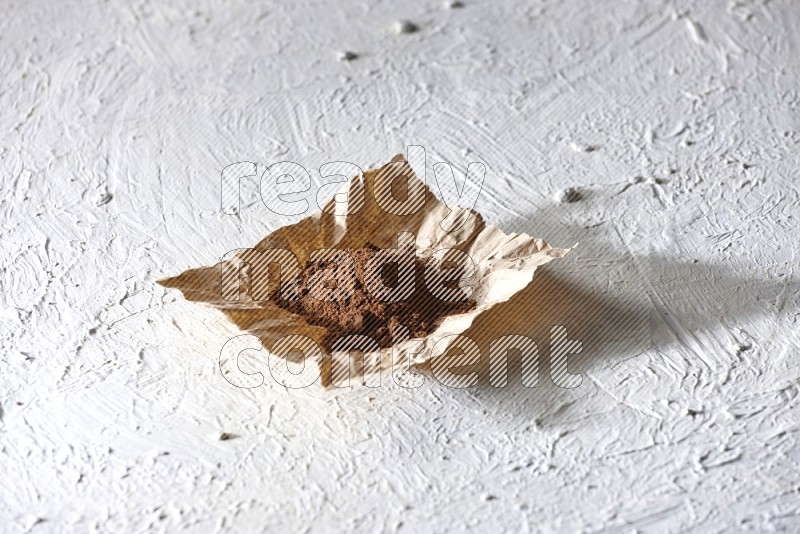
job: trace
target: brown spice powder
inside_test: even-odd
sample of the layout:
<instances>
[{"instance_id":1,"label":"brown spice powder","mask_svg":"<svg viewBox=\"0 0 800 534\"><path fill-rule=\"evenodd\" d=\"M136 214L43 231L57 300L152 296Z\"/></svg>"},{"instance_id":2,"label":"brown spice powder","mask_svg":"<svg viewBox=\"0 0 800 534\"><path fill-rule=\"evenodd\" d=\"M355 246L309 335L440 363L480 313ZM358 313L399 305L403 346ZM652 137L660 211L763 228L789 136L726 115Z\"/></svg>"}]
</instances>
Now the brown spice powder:
<instances>
[{"instance_id":1,"label":"brown spice powder","mask_svg":"<svg viewBox=\"0 0 800 534\"><path fill-rule=\"evenodd\" d=\"M398 333L397 328L401 326L406 328L411 337L419 338L430 334L446 316L468 312L476 307L476 301L466 298L455 302L440 300L427 287L425 277L425 261L415 255L413 272L413 291L405 298L396 301L380 299L367 289L374 286L368 279L369 275L375 276L368 266L370 260L381 250L368 242L362 249L344 249L353 259L353 263L328 260L308 261L292 284L296 284L295 290L299 298L291 300L283 300L281 291L275 291L272 297L278 306L294 313L304 316L310 324L327 328L328 332L323 340L323 348L329 352L337 339L350 335L366 335L383 348L391 346ZM398 263L387 262L378 274L385 288L396 288L400 282ZM452 289L457 288L457 279L446 285ZM327 291L327 298L319 299L320 291Z\"/></svg>"}]
</instances>

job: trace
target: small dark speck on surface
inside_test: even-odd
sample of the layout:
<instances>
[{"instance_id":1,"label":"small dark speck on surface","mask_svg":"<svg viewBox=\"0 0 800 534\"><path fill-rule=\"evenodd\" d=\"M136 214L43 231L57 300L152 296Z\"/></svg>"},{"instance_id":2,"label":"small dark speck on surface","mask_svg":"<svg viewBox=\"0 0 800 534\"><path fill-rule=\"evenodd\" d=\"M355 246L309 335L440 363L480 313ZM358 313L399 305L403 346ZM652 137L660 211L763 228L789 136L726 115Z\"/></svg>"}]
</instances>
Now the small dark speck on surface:
<instances>
[{"instance_id":1,"label":"small dark speck on surface","mask_svg":"<svg viewBox=\"0 0 800 534\"><path fill-rule=\"evenodd\" d=\"M408 34L417 32L419 28L416 24L406 20L401 20L394 23L393 27L395 34Z\"/></svg>"},{"instance_id":2,"label":"small dark speck on surface","mask_svg":"<svg viewBox=\"0 0 800 534\"><path fill-rule=\"evenodd\" d=\"M354 52L350 51L342 51L337 54L338 59L341 61L345 61L347 62L352 61L358 58L358 54Z\"/></svg>"},{"instance_id":3,"label":"small dark speck on surface","mask_svg":"<svg viewBox=\"0 0 800 534\"><path fill-rule=\"evenodd\" d=\"M445 2L445 7L446 7L450 9L456 9L463 8L464 6L463 2L462 2L458 0L449 0Z\"/></svg>"},{"instance_id":4,"label":"small dark speck on surface","mask_svg":"<svg viewBox=\"0 0 800 534\"><path fill-rule=\"evenodd\" d=\"M222 432L219 436L219 440L222 441L227 441L239 437L238 435L231 433L226 432Z\"/></svg>"},{"instance_id":5,"label":"small dark speck on surface","mask_svg":"<svg viewBox=\"0 0 800 534\"><path fill-rule=\"evenodd\" d=\"M105 192L98 196L95 202L96 206L101 206L107 204L113 200L113 194L108 191L105 191Z\"/></svg>"},{"instance_id":6,"label":"small dark speck on surface","mask_svg":"<svg viewBox=\"0 0 800 534\"><path fill-rule=\"evenodd\" d=\"M579 200L581 196L577 189L571 187L558 191L554 196L555 200L560 203L571 203Z\"/></svg>"}]
</instances>

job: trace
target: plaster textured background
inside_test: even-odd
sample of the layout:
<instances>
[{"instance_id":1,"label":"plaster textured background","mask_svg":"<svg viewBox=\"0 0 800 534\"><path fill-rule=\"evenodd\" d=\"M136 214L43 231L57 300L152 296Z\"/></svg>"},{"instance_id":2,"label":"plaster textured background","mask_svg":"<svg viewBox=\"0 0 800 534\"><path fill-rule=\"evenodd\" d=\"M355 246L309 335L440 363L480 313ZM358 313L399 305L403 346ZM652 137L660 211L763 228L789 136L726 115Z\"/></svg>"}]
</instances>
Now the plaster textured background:
<instances>
[{"instance_id":1,"label":"plaster textured background","mask_svg":"<svg viewBox=\"0 0 800 534\"><path fill-rule=\"evenodd\" d=\"M792 1L563 1L467 0L456 10L435 1L30 1L6 2L0 20L0 285L0 473L0 530L11 532L267 531L271 532L650 531L800 530L800 411L797 255L800 214L800 5ZM219 172L231 162L294 160L312 171L317 191L320 164L340 159L368 166L385 162L409 143L427 147L429 162L448 161L463 173L468 161L484 161L488 173L476 209L507 231L524 231L562 247L582 242L574 253L538 274L525 301L513 303L505 329L536 338L546 361L549 324L562 324L585 348L570 364L585 377L578 389L559 389L543 374L538 389L523 388L513 375L508 388L447 389L429 378L418 391L392 385L348 391L285 390L270 380L256 391L235 389L219 374L218 350L236 331L215 311L185 303L178 293L153 285L156 279L217 261L228 250L249 246L290 219L270 213L258 198L258 180L244 181L241 217L221 213ZM553 196L567 186L579 189L581 201L560 205ZM397 36L391 26L402 18L416 23L420 31ZM352 62L338 59L345 50L359 54Z\"/></svg>"}]
</instances>

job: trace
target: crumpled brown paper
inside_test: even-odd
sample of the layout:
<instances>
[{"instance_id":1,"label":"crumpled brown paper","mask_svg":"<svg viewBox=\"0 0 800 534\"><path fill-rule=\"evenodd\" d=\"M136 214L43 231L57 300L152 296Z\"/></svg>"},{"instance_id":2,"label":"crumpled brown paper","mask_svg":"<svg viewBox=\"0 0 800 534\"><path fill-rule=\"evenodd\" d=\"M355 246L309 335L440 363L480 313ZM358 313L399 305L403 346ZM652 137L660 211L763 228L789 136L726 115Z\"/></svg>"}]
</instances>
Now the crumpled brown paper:
<instances>
[{"instance_id":1,"label":"crumpled brown paper","mask_svg":"<svg viewBox=\"0 0 800 534\"><path fill-rule=\"evenodd\" d=\"M478 270L469 285L476 307L469 312L445 317L431 334L421 339L398 340L393 347L363 354L363 360L351 359L348 354L316 352L323 385L327 386L343 375L347 377L383 371L392 366L397 381L413 367L422 365L448 353L450 343L436 344L436 340L465 332L479 315L491 312L492 307L507 300L531 282L536 268L564 255L571 250L552 247L544 241L524 234L506 234L496 227L485 223L479 213L458 206L452 210L436 198L429 188L417 176L401 154L387 164L352 177L342 190L347 198L343 202L341 193L329 201L322 210L293 224L282 227L267 236L255 246L255 250L283 249L292 252L302 266L314 251L321 249L362 248L369 242L381 248L397 248L399 232L410 232L416 237L416 254L425 259L438 249L455 248L467 252ZM229 294L223 295L223 276L234 276L244 288L264 287L270 275L266 269L255 272L239 268L253 254L242 249L216 265L188 270L177 276L158 281L162 286L180 289L187 300L208 304L220 310L241 329L258 337L268 351L278 340L289 335L302 335L313 340L321 347L327 329L309 324L304 317L292 313L265 299L256 300L240 292L237 300ZM418 201L392 206L397 197L393 184L396 177L407 177L407 200L412 197ZM298 272L290 266L280 274L284 280ZM297 352L289 352L285 356L293 360ZM396 372L398 361L406 365ZM386 212L387 204L394 213Z\"/></svg>"}]
</instances>

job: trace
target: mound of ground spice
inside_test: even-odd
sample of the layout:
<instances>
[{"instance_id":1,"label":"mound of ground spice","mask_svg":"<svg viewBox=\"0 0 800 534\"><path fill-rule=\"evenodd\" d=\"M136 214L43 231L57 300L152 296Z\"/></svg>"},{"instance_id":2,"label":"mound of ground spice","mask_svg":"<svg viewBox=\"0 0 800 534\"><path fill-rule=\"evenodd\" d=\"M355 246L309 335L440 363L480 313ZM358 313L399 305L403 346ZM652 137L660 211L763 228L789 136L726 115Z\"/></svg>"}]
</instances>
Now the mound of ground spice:
<instances>
[{"instance_id":1,"label":"mound of ground spice","mask_svg":"<svg viewBox=\"0 0 800 534\"><path fill-rule=\"evenodd\" d=\"M425 261L415 255L404 272L398 262L384 262L378 270L371 260L382 250L368 242L364 248L337 250L337 259L311 260L306 263L297 277L288 283L293 284L297 299L283 299L284 291L275 291L272 297L278 306L304 317L310 324L325 327L328 331L322 343L325 350L330 351L336 340L349 335L364 335L374 340L381 347L390 347L398 335L398 326L405 327L411 337L418 338L430 334L445 316L468 312L476 307L475 301L465 297L457 301L441 300L430 291L425 280ZM447 282L446 287L458 290L458 279ZM391 291L402 293L401 298L392 298ZM342 257L341 253L349 254L352 261ZM376 286L384 291L375 291ZM413 269L413 283L410 277ZM408 273L401 278L401 272Z\"/></svg>"}]
</instances>

